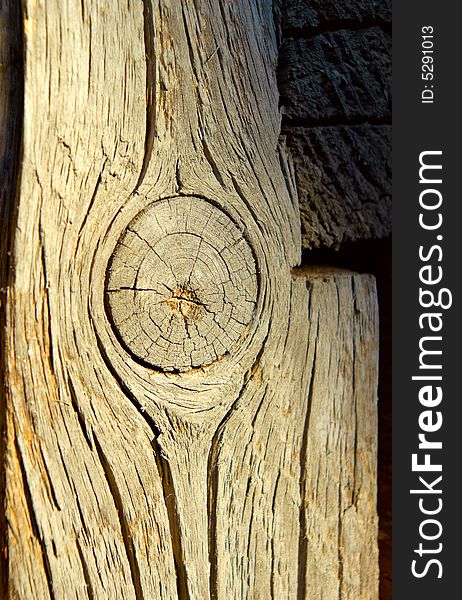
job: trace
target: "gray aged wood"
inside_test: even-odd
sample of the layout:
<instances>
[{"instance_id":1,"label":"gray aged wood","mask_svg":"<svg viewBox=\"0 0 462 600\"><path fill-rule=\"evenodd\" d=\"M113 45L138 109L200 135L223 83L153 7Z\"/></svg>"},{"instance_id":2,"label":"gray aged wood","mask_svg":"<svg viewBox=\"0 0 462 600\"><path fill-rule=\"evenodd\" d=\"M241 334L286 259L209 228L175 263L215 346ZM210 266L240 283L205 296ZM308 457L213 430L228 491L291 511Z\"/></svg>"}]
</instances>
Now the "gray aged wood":
<instances>
[{"instance_id":1,"label":"gray aged wood","mask_svg":"<svg viewBox=\"0 0 462 600\"><path fill-rule=\"evenodd\" d=\"M240 599L292 598L369 600L377 598L376 443L377 307L374 278L343 271L299 268L301 252L300 215L292 167L279 140L280 122L276 68L278 56L271 4L257 0L183 2L162 0L100 3L51 0L24 2L25 82L23 145L12 261L15 266L7 293L4 373L8 384L6 398L6 503L9 598ZM179 342L180 351L159 350L161 338L137 331L149 321L161 330L168 348ZM173 316L165 321L153 308L158 300ZM202 354L187 347L188 334L197 345L205 338ZM197 332L187 333L190 321L197 323ZM199 320L210 325L201 334Z\"/></svg>"}]
</instances>

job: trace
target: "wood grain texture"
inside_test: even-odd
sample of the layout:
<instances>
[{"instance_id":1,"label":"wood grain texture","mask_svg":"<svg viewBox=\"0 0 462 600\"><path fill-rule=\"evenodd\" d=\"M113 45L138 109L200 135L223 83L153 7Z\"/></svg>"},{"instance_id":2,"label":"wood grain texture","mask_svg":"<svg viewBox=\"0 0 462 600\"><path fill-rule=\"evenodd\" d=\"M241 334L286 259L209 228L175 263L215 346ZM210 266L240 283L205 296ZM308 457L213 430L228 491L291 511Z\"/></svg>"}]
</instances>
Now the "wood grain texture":
<instances>
[{"instance_id":1,"label":"wood grain texture","mask_svg":"<svg viewBox=\"0 0 462 600\"><path fill-rule=\"evenodd\" d=\"M269 354L264 351L246 388L251 403L237 405L214 437L219 445L213 455L218 465L216 476L216 515L217 521L216 598L336 598L365 599L377 597L377 554L375 542L377 523L373 516L375 501L375 448L376 426L374 381L377 376L375 283L371 277L313 269L297 270L292 280L289 305L290 323ZM226 450L234 441L232 455Z\"/></svg>"},{"instance_id":2,"label":"wood grain texture","mask_svg":"<svg viewBox=\"0 0 462 600\"><path fill-rule=\"evenodd\" d=\"M5 363L5 348L8 343L5 330L5 309L6 291L10 274L10 253L11 233L14 228L14 204L20 153L23 89L22 54L20 8L17 2L6 0L0 0L0 365ZM6 562L8 550L6 535L5 502L5 470L0 467L0 541L0 597L4 597L6 593L7 567ZM6 405L5 401L6 385L3 368L0 368L0 462L3 467L6 448Z\"/></svg>"},{"instance_id":3,"label":"wood grain texture","mask_svg":"<svg viewBox=\"0 0 462 600\"><path fill-rule=\"evenodd\" d=\"M24 141L13 255L15 270L7 293L6 334L9 341L4 368L7 381L7 494L9 598L111 598L143 599L313 598L372 599L377 597L375 489L375 410L377 375L377 307L373 278L349 273L297 270L301 252L300 216L293 172L279 139L280 121L276 75L277 47L270 3L255 0L188 2L153 0L105 3L50 0L24 3L25 77ZM182 314L207 306L195 285L185 291L185 274L202 278L207 292L226 287L222 276L196 271L190 253L201 249L188 238L198 225L199 213L212 218L204 237L233 250L227 258L223 248L220 257L231 269L229 297L238 311L249 304L232 344L187 364L176 358L159 369L158 353L146 356L115 320L114 312L139 313L133 298L108 307L108 295L125 286L116 258L126 263L146 257L146 280L150 286L160 271L149 263L152 227L143 230L147 215L169 205L170 217L161 216L159 227L183 238L163 251L173 279L167 308ZM158 325L170 343L183 331ZM139 246L129 234L135 230L147 244Z\"/></svg>"}]
</instances>

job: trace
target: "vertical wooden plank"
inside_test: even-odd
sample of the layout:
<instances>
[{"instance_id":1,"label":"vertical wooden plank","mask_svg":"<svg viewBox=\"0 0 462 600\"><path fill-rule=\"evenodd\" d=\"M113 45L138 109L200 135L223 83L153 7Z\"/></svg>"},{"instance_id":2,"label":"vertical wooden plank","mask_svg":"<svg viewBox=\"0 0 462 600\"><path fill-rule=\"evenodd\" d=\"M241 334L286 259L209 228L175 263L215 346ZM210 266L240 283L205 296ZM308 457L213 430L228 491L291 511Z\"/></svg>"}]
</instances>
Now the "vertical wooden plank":
<instances>
[{"instance_id":1,"label":"vertical wooden plank","mask_svg":"<svg viewBox=\"0 0 462 600\"><path fill-rule=\"evenodd\" d=\"M8 291L6 376L8 380L8 419L7 506L9 557L9 591L12 597L30 598L109 597L140 598L141 590L150 597L176 597L176 580L162 488L153 457L151 429L110 376L103 360L95 361L97 342L79 323L88 313L88 264L78 260L78 250L83 246L87 257L97 244L94 235L102 235L89 213L97 197L113 217L136 183L144 152L146 109L146 86L143 5L139 3L47 2L24 3L23 16L25 68L24 145L21 167L20 194L13 254L15 273ZM84 301L77 319L70 313L76 297Z\"/></svg>"},{"instance_id":2,"label":"vertical wooden plank","mask_svg":"<svg viewBox=\"0 0 462 600\"><path fill-rule=\"evenodd\" d=\"M373 330L375 297L368 278L353 278L360 290L354 293L337 274L320 283L293 271L301 259L300 218L292 171L279 140L280 122L276 77L277 49L270 5L265 2L186 2L157 0L77 3L39 0L24 3L25 95L24 138L17 223L12 259L16 268L8 290L6 315L7 355L7 502L10 596L22 598L239 598L304 597L304 584L317 574L303 559L310 507L304 508L311 481L307 409L319 376L321 399L329 387L345 395L344 415L330 396L325 403L345 422L345 450L335 447L337 463L330 465L338 493L346 495L333 514L344 523L337 537L336 554L360 542L349 533L358 516L348 510L352 484L343 472L356 455L351 445L356 403L371 402L375 382L373 333L361 337L359 313ZM355 378L371 378L364 390L337 385L338 369L354 374L353 343L361 355L367 343L371 346L371 364L361 364ZM328 556L330 575L345 590L362 593L364 583L342 559L336 563ZM336 363L325 369L326 350L318 357L318 338L328 345L334 339ZM374 502L363 517L370 523L367 544L374 545ZM375 562L371 556L368 593L374 598ZM363 472L375 474L367 456ZM358 449L366 438L356 431Z\"/></svg>"},{"instance_id":3,"label":"vertical wooden plank","mask_svg":"<svg viewBox=\"0 0 462 600\"><path fill-rule=\"evenodd\" d=\"M291 299L287 329L271 333L266 343L272 352L263 352L254 366L254 376L248 382L241 398L217 432L213 452L217 530L215 598L310 598L364 600L378 597L376 492L377 301L374 278L346 272L306 269L297 270L291 284Z\"/></svg>"},{"instance_id":4,"label":"vertical wooden plank","mask_svg":"<svg viewBox=\"0 0 462 600\"><path fill-rule=\"evenodd\" d=\"M305 538L300 545L306 561L305 588L307 598L316 597L322 589L322 598L368 599L378 595L376 492L376 481L378 333L376 292L374 278L367 276L340 274L328 279L314 278L307 273L307 281L311 289L311 309L313 316L317 314L319 326L309 394L310 400L307 424L303 474Z\"/></svg>"}]
</instances>

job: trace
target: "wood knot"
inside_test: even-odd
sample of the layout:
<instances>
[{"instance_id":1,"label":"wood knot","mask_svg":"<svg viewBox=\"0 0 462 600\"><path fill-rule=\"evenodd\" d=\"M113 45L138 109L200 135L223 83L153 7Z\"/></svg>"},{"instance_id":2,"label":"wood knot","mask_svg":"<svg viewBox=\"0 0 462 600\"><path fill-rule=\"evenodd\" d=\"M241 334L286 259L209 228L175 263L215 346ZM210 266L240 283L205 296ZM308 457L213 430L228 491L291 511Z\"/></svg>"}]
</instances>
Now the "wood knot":
<instances>
[{"instance_id":1,"label":"wood knot","mask_svg":"<svg viewBox=\"0 0 462 600\"><path fill-rule=\"evenodd\" d=\"M245 334L254 314L258 291L256 267L252 251L242 232L227 214L206 200L194 197L179 197L158 201L148 206L132 220L120 238L114 251L107 271L105 300L107 311L115 332L124 347L138 360L152 367L166 371L185 371L210 364L232 350Z\"/></svg>"}]
</instances>

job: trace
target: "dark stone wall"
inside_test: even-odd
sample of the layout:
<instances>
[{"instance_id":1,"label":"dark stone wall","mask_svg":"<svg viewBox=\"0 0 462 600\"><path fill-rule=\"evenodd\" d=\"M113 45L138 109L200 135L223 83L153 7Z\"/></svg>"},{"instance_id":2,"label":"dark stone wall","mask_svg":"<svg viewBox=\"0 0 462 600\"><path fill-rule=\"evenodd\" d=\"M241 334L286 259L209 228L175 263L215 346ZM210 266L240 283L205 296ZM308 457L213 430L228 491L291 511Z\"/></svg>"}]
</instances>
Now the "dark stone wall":
<instances>
[{"instance_id":1,"label":"dark stone wall","mask_svg":"<svg viewBox=\"0 0 462 600\"><path fill-rule=\"evenodd\" d=\"M279 86L281 97L282 131L294 163L302 220L302 239L304 248L337 247L344 242L388 237L391 229L391 1L355 0L341 2L334 0L278 0L275 7L275 16L280 43Z\"/></svg>"}]
</instances>

